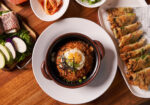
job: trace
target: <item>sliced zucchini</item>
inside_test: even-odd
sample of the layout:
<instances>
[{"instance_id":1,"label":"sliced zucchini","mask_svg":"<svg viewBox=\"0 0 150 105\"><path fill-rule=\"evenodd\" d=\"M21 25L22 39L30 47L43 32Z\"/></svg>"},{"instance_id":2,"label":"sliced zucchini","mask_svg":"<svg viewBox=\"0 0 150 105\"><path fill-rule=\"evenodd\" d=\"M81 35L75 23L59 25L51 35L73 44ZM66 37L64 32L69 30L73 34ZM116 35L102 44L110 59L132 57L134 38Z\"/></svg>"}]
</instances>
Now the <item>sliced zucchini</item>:
<instances>
[{"instance_id":1,"label":"sliced zucchini","mask_svg":"<svg viewBox=\"0 0 150 105\"><path fill-rule=\"evenodd\" d=\"M13 59L17 58L16 57L16 52L14 47L11 42L6 42L5 45L10 51L12 55Z\"/></svg>"},{"instance_id":2,"label":"sliced zucchini","mask_svg":"<svg viewBox=\"0 0 150 105\"><path fill-rule=\"evenodd\" d=\"M0 49L3 54L4 54L6 61L7 64L11 62L12 60L12 56L8 48L0 44Z\"/></svg>"},{"instance_id":3,"label":"sliced zucchini","mask_svg":"<svg viewBox=\"0 0 150 105\"><path fill-rule=\"evenodd\" d=\"M27 48L26 44L25 43L21 38L16 37L15 36L12 40L15 46L16 50L20 53L22 53L26 52Z\"/></svg>"},{"instance_id":4,"label":"sliced zucchini","mask_svg":"<svg viewBox=\"0 0 150 105\"><path fill-rule=\"evenodd\" d=\"M4 54L0 51L0 69L4 68L6 63Z\"/></svg>"}]
</instances>

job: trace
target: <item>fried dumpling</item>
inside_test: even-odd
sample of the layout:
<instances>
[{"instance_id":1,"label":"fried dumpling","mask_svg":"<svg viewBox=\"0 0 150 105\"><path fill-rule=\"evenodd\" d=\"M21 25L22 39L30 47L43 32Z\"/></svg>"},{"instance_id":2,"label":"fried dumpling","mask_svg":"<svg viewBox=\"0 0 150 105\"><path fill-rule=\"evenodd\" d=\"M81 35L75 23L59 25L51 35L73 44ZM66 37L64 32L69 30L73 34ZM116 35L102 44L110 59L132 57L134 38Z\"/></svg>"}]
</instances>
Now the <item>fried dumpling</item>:
<instances>
[{"instance_id":1,"label":"fried dumpling","mask_svg":"<svg viewBox=\"0 0 150 105\"><path fill-rule=\"evenodd\" d=\"M141 38L138 42L131 44L129 44L120 49L120 53L122 53L130 51L137 49L141 47L145 44L146 40L145 38Z\"/></svg>"},{"instance_id":2,"label":"fried dumpling","mask_svg":"<svg viewBox=\"0 0 150 105\"><path fill-rule=\"evenodd\" d=\"M122 36L133 32L137 30L141 25L141 23L139 22L137 22L133 24L127 26L117 27L113 29L113 32L116 38L120 38Z\"/></svg>"},{"instance_id":3,"label":"fried dumpling","mask_svg":"<svg viewBox=\"0 0 150 105\"><path fill-rule=\"evenodd\" d=\"M125 15L127 13L132 13L133 12L133 8L125 8L122 7L118 8L112 8L107 10L107 11L109 15L109 17L116 17L121 15Z\"/></svg>"},{"instance_id":4,"label":"fried dumpling","mask_svg":"<svg viewBox=\"0 0 150 105\"><path fill-rule=\"evenodd\" d=\"M148 44L138 49L131 51L120 54L120 57L123 59L121 60L125 60L124 61L129 59L132 58L138 57L148 53L150 49L150 44Z\"/></svg>"},{"instance_id":5,"label":"fried dumpling","mask_svg":"<svg viewBox=\"0 0 150 105\"><path fill-rule=\"evenodd\" d=\"M133 58L134 59L129 59L129 63L128 61L127 66L128 70L134 72L145 68L150 67L150 54L145 54L147 55L142 55L141 57Z\"/></svg>"},{"instance_id":6,"label":"fried dumpling","mask_svg":"<svg viewBox=\"0 0 150 105\"><path fill-rule=\"evenodd\" d=\"M143 31L142 30L138 30L134 32L124 36L120 38L119 43L119 47L122 47L126 45L131 44L139 40L141 37L143 33Z\"/></svg>"},{"instance_id":7,"label":"fried dumpling","mask_svg":"<svg viewBox=\"0 0 150 105\"><path fill-rule=\"evenodd\" d=\"M139 88L143 89L148 90L148 88L150 84L150 68L146 68L144 69L134 73L133 72L127 73L127 75L126 76L130 84L139 86Z\"/></svg>"},{"instance_id":8,"label":"fried dumpling","mask_svg":"<svg viewBox=\"0 0 150 105\"><path fill-rule=\"evenodd\" d=\"M127 13L127 14L116 17L110 18L109 19L111 25L111 29L113 29L117 27L127 26L128 25L134 23L134 22L136 18L136 14L134 13Z\"/></svg>"}]
</instances>

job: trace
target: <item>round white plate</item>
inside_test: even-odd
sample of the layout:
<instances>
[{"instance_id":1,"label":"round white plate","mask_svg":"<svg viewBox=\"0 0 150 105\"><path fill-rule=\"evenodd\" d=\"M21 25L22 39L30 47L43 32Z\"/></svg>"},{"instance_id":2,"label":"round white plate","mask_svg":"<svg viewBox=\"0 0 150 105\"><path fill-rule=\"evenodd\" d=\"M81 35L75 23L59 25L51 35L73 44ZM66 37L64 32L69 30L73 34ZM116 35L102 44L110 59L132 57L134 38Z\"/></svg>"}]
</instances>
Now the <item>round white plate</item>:
<instances>
[{"instance_id":1,"label":"round white plate","mask_svg":"<svg viewBox=\"0 0 150 105\"><path fill-rule=\"evenodd\" d=\"M100 96L108 89L115 77L117 68L117 56L116 49L112 40L110 37L100 26L93 22L85 19L79 18L66 18L68 19L61 20L55 23L50 26L41 34L36 43L33 51L32 62L33 72L36 79L38 83L44 92L48 94L51 97L61 102L71 104L80 104L92 101ZM75 32L84 34L88 36L94 40L98 40L104 45L105 51L105 56L102 62L102 64L99 72L95 79L89 84L86 86L80 88L72 89L62 87L58 85L51 80L47 80L47 79L43 77L40 67L44 59L49 46L54 39L58 36L66 33L70 33L71 32Z\"/></svg>"}]
</instances>

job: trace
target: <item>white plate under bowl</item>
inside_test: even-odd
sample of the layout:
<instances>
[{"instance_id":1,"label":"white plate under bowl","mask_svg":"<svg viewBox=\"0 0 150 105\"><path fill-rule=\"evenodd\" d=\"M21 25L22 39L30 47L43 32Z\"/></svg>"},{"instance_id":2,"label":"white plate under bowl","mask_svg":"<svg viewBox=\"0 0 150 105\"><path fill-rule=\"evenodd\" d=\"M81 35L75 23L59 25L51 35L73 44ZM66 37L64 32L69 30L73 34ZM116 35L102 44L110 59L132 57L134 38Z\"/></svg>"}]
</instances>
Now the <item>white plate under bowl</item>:
<instances>
[{"instance_id":1,"label":"white plate under bowl","mask_svg":"<svg viewBox=\"0 0 150 105\"><path fill-rule=\"evenodd\" d=\"M68 19L61 20L55 23L50 26L41 34L36 43L33 51L32 62L33 72L36 79L38 83L44 92L48 94L51 97L61 102L71 104L80 104L92 101L100 96L108 89L115 77L117 69L117 54L116 49L111 39L107 33L97 24L91 21L85 19L79 18L66 18ZM94 40L98 40L104 45L105 51L105 56L102 62L102 64L99 72L95 79L92 82L85 86L80 88L71 89L62 87L58 85L51 80L47 80L42 74L40 67L42 63L45 58L46 53L48 49L48 48L54 39L59 36L66 33L70 33L71 32L75 33L73 32L84 34L88 36Z\"/></svg>"},{"instance_id":2,"label":"white plate under bowl","mask_svg":"<svg viewBox=\"0 0 150 105\"><path fill-rule=\"evenodd\" d=\"M84 1L80 0L76 0L76 2L85 7L90 8L94 8L99 7L105 3L106 1L107 0L102 0L94 4L90 4L87 2L85 1L87 0Z\"/></svg>"},{"instance_id":3,"label":"white plate under bowl","mask_svg":"<svg viewBox=\"0 0 150 105\"><path fill-rule=\"evenodd\" d=\"M62 15L63 17L63 15L66 11L69 5L70 0L63 0L63 4L59 11L58 10L55 14L51 15L47 15L44 10L42 6L39 2L38 0L30 0L30 4L33 11L36 16L40 19L44 21L53 21L59 19Z\"/></svg>"}]
</instances>

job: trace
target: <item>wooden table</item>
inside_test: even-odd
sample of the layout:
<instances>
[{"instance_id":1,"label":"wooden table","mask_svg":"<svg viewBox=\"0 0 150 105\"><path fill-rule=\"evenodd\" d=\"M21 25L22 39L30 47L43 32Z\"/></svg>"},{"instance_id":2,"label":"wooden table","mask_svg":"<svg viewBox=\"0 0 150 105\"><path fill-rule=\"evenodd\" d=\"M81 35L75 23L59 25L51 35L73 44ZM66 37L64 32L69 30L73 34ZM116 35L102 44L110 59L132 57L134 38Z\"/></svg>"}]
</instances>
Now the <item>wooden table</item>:
<instances>
[{"instance_id":1,"label":"wooden table","mask_svg":"<svg viewBox=\"0 0 150 105\"><path fill-rule=\"evenodd\" d=\"M67 105L62 103L61 103L51 98L43 92L37 83L34 77L31 63L23 70L18 70L11 72L0 71L0 105L51 105ZM150 100L146 99L139 98L133 95L132 94L127 87L125 83L119 70L120 69L118 69L116 77L111 86L102 96L95 100L89 103L83 105L135 105L139 104L143 102L149 101ZM15 11L19 14L24 17L26 22L36 31L38 35L48 26L54 22L44 22L40 20L35 16L30 7L29 3L25 3L24 5L20 6L15 6L10 4L5 0L4 0L8 7ZM81 6L74 1L75 0L70 0L71 2L69 7L66 13L65 14L61 19L69 17L79 17L89 19L99 24L97 16L97 8L93 9L89 9ZM147 0L148 3L150 3L150 0Z\"/></svg>"}]
</instances>

